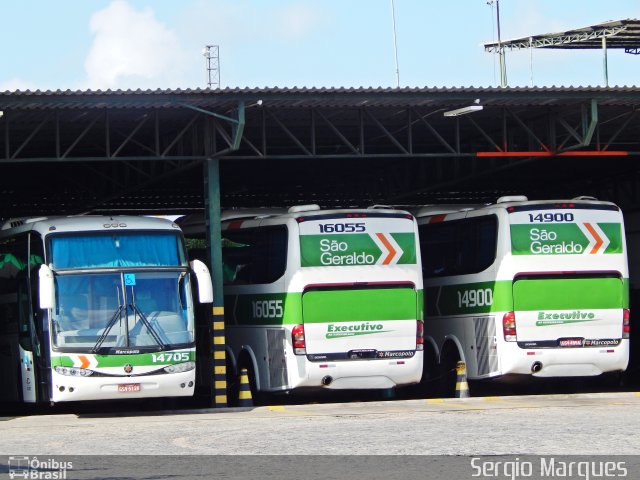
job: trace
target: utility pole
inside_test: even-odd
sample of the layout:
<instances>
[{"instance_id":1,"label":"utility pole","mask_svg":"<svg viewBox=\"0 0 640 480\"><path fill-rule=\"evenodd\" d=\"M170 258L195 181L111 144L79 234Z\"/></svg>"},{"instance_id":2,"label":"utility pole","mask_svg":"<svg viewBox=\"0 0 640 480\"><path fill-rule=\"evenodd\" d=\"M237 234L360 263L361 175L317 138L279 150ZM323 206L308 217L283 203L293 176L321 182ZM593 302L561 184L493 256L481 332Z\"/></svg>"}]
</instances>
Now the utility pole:
<instances>
[{"instance_id":1,"label":"utility pole","mask_svg":"<svg viewBox=\"0 0 640 480\"><path fill-rule=\"evenodd\" d=\"M394 0L391 0L392 19L393 27L394 52L396 72L396 85L399 89L400 85L400 78L399 71L398 56L397 43L396 28L395 13Z\"/></svg>"},{"instance_id":2,"label":"utility pole","mask_svg":"<svg viewBox=\"0 0 640 480\"><path fill-rule=\"evenodd\" d=\"M500 86L504 88L507 84L506 66L504 49L501 42L501 32L500 19L499 0L495 0L496 6L497 31L498 47L499 58L500 66Z\"/></svg>"},{"instance_id":3,"label":"utility pole","mask_svg":"<svg viewBox=\"0 0 640 480\"><path fill-rule=\"evenodd\" d=\"M500 23L499 0L487 0L486 4L490 6L492 10L492 21L493 19L493 6L496 5L497 36L497 50L499 58L500 80L500 86L504 88L507 84L506 66L504 49L501 42L501 27ZM494 82L495 80L495 66L494 68ZM496 25L492 25L492 31L494 26Z\"/></svg>"}]
</instances>

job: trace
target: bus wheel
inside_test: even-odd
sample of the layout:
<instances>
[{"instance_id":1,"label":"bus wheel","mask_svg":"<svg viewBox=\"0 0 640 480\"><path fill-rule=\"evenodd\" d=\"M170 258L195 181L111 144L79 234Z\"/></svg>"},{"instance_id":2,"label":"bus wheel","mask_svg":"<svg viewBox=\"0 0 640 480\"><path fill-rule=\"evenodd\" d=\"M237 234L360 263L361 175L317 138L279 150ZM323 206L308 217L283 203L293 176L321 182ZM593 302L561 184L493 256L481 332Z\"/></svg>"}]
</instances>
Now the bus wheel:
<instances>
[{"instance_id":1,"label":"bus wheel","mask_svg":"<svg viewBox=\"0 0 640 480\"><path fill-rule=\"evenodd\" d=\"M444 398L454 397L456 392L456 384L457 378L456 365L460 359L457 352L449 351L443 358L440 364L440 393Z\"/></svg>"},{"instance_id":2,"label":"bus wheel","mask_svg":"<svg viewBox=\"0 0 640 480\"><path fill-rule=\"evenodd\" d=\"M437 381L439 376L437 356L433 348L427 346L424 351L423 371L420 383L420 391L422 395L430 396L437 395Z\"/></svg>"},{"instance_id":3,"label":"bus wheel","mask_svg":"<svg viewBox=\"0 0 640 480\"><path fill-rule=\"evenodd\" d=\"M227 404L229 407L233 407L237 406L238 400L238 394L239 372L235 370L227 355L226 370L226 374L227 388L226 392L227 398Z\"/></svg>"}]
</instances>

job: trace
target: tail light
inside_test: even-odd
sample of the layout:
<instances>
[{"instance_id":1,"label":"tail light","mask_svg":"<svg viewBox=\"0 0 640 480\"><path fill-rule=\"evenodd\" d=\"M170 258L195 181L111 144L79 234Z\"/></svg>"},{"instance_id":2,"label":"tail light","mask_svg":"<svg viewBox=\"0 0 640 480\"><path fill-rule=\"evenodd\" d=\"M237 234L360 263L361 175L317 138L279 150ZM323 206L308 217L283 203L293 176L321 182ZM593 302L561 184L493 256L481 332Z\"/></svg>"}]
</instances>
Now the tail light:
<instances>
[{"instance_id":1,"label":"tail light","mask_svg":"<svg viewBox=\"0 0 640 480\"><path fill-rule=\"evenodd\" d=\"M504 314L503 319L503 332L505 341L516 341L517 339L515 312L511 311Z\"/></svg>"},{"instance_id":2,"label":"tail light","mask_svg":"<svg viewBox=\"0 0 640 480\"><path fill-rule=\"evenodd\" d=\"M292 334L292 342L295 355L306 355L306 346L304 330L304 325L299 324L293 327Z\"/></svg>"},{"instance_id":3,"label":"tail light","mask_svg":"<svg viewBox=\"0 0 640 480\"><path fill-rule=\"evenodd\" d=\"M623 322L622 339L626 339L630 338L630 310L628 309L623 309Z\"/></svg>"},{"instance_id":4,"label":"tail light","mask_svg":"<svg viewBox=\"0 0 640 480\"><path fill-rule=\"evenodd\" d=\"M424 348L424 322L421 320L417 320L416 344L416 350L421 352Z\"/></svg>"}]
</instances>

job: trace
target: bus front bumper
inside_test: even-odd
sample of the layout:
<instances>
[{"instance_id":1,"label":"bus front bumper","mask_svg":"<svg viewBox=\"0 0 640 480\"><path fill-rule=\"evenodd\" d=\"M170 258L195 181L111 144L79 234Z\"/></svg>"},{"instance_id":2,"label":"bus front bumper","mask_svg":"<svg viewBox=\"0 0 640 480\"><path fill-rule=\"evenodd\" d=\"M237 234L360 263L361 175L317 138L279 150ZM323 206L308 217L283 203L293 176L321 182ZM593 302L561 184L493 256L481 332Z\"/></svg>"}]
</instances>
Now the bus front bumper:
<instances>
[{"instance_id":1,"label":"bus front bumper","mask_svg":"<svg viewBox=\"0 0 640 480\"><path fill-rule=\"evenodd\" d=\"M51 402L98 400L131 399L139 398L162 397L192 396L194 392L195 380L195 369L185 372L169 374L147 375L132 377L100 376L81 377L61 375L52 370L52 387Z\"/></svg>"}]
</instances>

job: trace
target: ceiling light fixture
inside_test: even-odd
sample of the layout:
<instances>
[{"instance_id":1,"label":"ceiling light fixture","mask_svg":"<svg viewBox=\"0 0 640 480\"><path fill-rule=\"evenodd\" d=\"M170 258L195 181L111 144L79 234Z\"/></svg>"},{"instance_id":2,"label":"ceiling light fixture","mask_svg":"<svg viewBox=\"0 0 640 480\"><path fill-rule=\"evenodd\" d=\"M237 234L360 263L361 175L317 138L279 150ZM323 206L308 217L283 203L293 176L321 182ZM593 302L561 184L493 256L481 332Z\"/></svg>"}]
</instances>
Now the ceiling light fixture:
<instances>
[{"instance_id":1,"label":"ceiling light fixture","mask_svg":"<svg viewBox=\"0 0 640 480\"><path fill-rule=\"evenodd\" d=\"M470 113L483 110L483 105L472 105L445 112L442 114L446 117L453 117Z\"/></svg>"}]
</instances>

